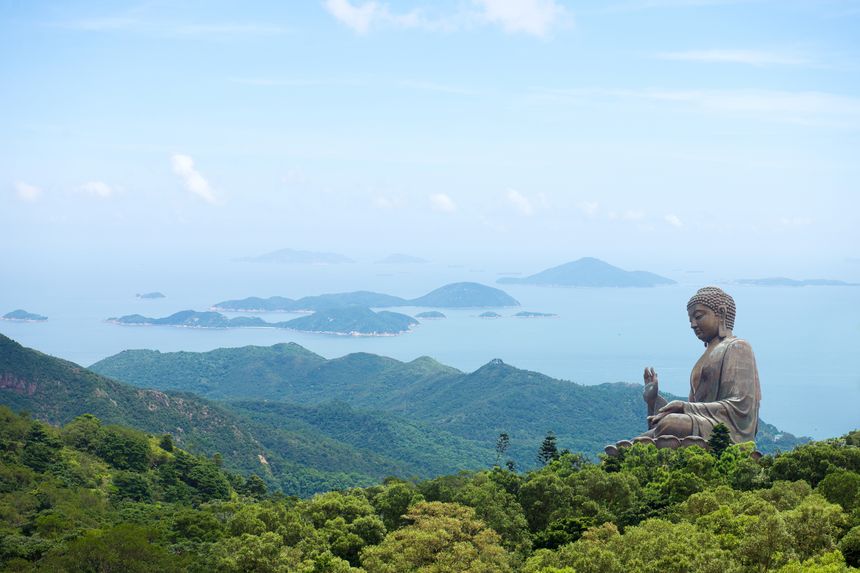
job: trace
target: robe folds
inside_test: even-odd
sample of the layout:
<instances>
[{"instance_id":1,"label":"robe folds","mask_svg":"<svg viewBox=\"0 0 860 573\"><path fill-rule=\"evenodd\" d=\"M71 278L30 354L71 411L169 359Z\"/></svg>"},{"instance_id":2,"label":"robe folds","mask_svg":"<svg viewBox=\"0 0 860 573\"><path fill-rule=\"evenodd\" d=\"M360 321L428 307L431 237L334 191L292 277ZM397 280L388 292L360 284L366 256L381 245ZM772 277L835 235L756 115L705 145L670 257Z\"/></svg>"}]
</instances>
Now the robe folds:
<instances>
[{"instance_id":1,"label":"robe folds","mask_svg":"<svg viewBox=\"0 0 860 573\"><path fill-rule=\"evenodd\" d=\"M735 443L754 441L758 427L758 415L761 396L760 384L753 351L746 340L728 336L700 358L691 374L689 402L685 403L683 412L692 419L693 434L708 439L715 424L722 423L727 426Z\"/></svg>"}]
</instances>

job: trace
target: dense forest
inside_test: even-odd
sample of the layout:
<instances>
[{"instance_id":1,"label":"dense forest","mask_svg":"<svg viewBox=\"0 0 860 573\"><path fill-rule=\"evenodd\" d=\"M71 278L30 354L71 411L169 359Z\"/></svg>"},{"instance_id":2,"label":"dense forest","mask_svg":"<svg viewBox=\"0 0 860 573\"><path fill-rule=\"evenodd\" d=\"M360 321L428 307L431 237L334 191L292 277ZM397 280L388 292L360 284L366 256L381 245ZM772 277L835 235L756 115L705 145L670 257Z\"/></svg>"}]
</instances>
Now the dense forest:
<instances>
[{"instance_id":1,"label":"dense forest","mask_svg":"<svg viewBox=\"0 0 860 573\"><path fill-rule=\"evenodd\" d=\"M4 571L144 572L428 572L620 573L625 572L748 572L758 571L840 573L860 565L860 430L834 440L804 444L791 451L754 459L748 446L712 439L711 452L696 447L673 451L638 445L596 464L579 455L558 451L551 435L533 448L540 467L523 474L504 467L508 440L499 436L496 467L421 481L389 479L368 487L325 492L303 499L269 491L261 478L224 471L221 456L199 457L179 449L170 435L149 435L127 427L105 424L92 415L82 415L58 428L0 406L0 563Z\"/></svg>"}]
</instances>

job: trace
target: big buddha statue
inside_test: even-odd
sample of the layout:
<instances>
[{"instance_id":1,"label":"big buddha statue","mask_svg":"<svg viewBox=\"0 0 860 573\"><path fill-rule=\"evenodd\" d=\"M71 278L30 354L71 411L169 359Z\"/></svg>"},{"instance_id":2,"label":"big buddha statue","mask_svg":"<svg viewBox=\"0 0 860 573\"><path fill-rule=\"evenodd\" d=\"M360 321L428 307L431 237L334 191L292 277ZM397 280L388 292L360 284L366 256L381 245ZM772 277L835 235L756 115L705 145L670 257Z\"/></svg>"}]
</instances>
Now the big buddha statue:
<instances>
[{"instance_id":1,"label":"big buddha statue","mask_svg":"<svg viewBox=\"0 0 860 573\"><path fill-rule=\"evenodd\" d=\"M690 325L695 334L705 345L705 350L693 368L690 377L690 390L688 401L676 400L668 401L659 394L658 376L653 368L645 368L643 397L647 405L648 419L648 430L631 441L625 440L606 447L606 454L618 455L618 449L636 442L654 443L658 447L705 446L714 426L721 423L728 427L733 443L753 441L758 430L758 414L761 397L760 385L754 354L748 342L733 335L736 307L733 298L718 287L708 286L698 290L688 302L687 309Z\"/></svg>"}]
</instances>

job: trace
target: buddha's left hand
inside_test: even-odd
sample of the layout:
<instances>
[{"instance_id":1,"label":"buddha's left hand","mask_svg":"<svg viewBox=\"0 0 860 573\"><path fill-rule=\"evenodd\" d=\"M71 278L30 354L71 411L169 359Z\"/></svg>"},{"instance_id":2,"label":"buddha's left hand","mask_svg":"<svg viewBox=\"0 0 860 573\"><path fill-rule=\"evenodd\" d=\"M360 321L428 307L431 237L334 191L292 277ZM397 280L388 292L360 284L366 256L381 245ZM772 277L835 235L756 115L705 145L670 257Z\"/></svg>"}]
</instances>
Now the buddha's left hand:
<instances>
[{"instance_id":1,"label":"buddha's left hand","mask_svg":"<svg viewBox=\"0 0 860 573\"><path fill-rule=\"evenodd\" d=\"M649 428L653 428L658 423L669 414L678 413L683 413L685 402L678 400L673 400L660 409L655 415L647 418L649 424Z\"/></svg>"}]
</instances>

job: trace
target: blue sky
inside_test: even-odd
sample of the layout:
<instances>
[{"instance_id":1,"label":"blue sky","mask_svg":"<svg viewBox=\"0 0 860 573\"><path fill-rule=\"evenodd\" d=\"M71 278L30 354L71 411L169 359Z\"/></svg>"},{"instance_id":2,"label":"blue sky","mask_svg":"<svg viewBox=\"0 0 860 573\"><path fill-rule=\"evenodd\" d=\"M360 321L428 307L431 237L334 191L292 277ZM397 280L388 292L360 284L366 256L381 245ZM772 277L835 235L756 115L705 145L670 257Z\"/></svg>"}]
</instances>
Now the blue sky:
<instances>
[{"instance_id":1,"label":"blue sky","mask_svg":"<svg viewBox=\"0 0 860 573\"><path fill-rule=\"evenodd\" d=\"M860 44L860 0L635 0L583 1L539 0L226 2L222 1L52 2L0 0L0 206L5 236L0 252L8 261L56 256L68 260L123 254L152 257L241 256L285 247L342 252L359 259L403 251L433 259L562 262L591 254L628 267L660 269L714 265L724 271L860 279Z\"/></svg>"}]
</instances>

